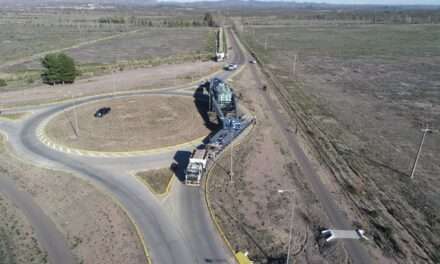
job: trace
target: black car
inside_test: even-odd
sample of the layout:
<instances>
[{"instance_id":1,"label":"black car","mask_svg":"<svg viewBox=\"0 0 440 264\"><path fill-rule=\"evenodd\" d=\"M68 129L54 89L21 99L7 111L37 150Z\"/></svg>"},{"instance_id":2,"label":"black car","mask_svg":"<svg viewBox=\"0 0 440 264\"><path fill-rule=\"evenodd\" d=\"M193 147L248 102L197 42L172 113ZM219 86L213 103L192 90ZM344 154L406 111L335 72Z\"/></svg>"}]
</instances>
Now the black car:
<instances>
[{"instance_id":1,"label":"black car","mask_svg":"<svg viewBox=\"0 0 440 264\"><path fill-rule=\"evenodd\" d=\"M101 118L107 114L111 111L111 108L109 107L104 107L99 109L98 109L94 115L97 118Z\"/></svg>"}]
</instances>

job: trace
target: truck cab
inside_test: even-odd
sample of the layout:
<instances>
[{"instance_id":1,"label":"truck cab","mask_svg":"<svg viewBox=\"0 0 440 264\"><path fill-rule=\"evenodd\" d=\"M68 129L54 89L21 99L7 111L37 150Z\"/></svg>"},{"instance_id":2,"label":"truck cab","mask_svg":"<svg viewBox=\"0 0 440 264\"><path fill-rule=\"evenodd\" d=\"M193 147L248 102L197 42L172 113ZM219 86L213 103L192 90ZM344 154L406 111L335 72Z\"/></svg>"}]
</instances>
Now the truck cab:
<instances>
[{"instance_id":1,"label":"truck cab","mask_svg":"<svg viewBox=\"0 0 440 264\"><path fill-rule=\"evenodd\" d=\"M199 186L203 175L205 171L207 163L207 150L205 149L195 149L192 154L187 167L185 171L185 185Z\"/></svg>"}]
</instances>

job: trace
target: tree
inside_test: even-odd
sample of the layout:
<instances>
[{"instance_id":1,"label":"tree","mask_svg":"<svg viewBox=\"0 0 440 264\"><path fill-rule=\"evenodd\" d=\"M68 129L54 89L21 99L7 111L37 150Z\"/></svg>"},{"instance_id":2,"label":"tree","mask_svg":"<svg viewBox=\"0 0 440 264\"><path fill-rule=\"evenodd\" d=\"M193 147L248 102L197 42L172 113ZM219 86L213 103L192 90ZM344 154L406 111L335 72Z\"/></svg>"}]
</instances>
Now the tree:
<instances>
[{"instance_id":1,"label":"tree","mask_svg":"<svg viewBox=\"0 0 440 264\"><path fill-rule=\"evenodd\" d=\"M78 74L76 69L74 60L70 57L63 53L52 53L54 54L49 54L44 57L41 62L44 70L41 76L43 81L44 82L52 85L62 83L73 83L75 79Z\"/></svg>"},{"instance_id":2,"label":"tree","mask_svg":"<svg viewBox=\"0 0 440 264\"><path fill-rule=\"evenodd\" d=\"M215 24L213 17L211 13L207 12L205 15L203 20L204 24L209 26L210 27L214 27L216 26L216 22Z\"/></svg>"}]
</instances>

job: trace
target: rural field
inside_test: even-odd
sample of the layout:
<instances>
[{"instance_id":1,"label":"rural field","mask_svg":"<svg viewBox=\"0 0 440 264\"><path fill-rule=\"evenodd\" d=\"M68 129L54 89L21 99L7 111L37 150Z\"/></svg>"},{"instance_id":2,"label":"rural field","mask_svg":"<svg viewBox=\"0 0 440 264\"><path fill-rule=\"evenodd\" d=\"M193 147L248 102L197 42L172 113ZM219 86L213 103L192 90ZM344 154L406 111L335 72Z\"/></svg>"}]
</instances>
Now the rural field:
<instances>
[{"instance_id":1,"label":"rural field","mask_svg":"<svg viewBox=\"0 0 440 264\"><path fill-rule=\"evenodd\" d=\"M84 105L76 109L72 109L62 113L50 122L46 128L46 133L53 141L69 147L95 151L129 151L146 150L185 143L208 135L210 131L206 126L192 98L172 96L142 96L133 98L113 99ZM110 107L111 111L102 118L94 117L95 112L102 107ZM78 119L78 129L77 131L75 115Z\"/></svg>"},{"instance_id":2,"label":"rural field","mask_svg":"<svg viewBox=\"0 0 440 264\"><path fill-rule=\"evenodd\" d=\"M315 23L308 25L302 21L288 25L261 25L256 18L244 18L235 25L241 37L260 59L268 76L272 76L274 85L288 98L286 105L292 109L292 117L300 124L303 134L319 161L326 166L333 176L326 180L329 186L336 182L340 187L341 203L350 209L351 218L354 224L366 229L372 238L375 247L380 248L388 261L400 263L404 260L415 262L437 263L440 259L437 249L440 245L440 198L438 190L440 186L438 157L440 153L440 121L438 117L440 113L440 25L367 24L363 25L348 23ZM410 172L422 135L421 129L428 126L435 131L427 136L414 181L410 179Z\"/></svg>"},{"instance_id":3,"label":"rural field","mask_svg":"<svg viewBox=\"0 0 440 264\"><path fill-rule=\"evenodd\" d=\"M81 79L118 71L155 66L162 64L173 64L194 61L205 61L211 59L215 45L215 29L201 25L199 16L176 18L171 15L164 14L160 16L139 16L121 11L105 11L88 12L74 11L58 12L42 10L33 11L3 11L0 20L0 37L1 41L0 56L0 78L7 83L0 86L0 91L20 90L41 85L40 76L41 70L40 59L46 54L52 52L64 52L76 61Z\"/></svg>"}]
</instances>

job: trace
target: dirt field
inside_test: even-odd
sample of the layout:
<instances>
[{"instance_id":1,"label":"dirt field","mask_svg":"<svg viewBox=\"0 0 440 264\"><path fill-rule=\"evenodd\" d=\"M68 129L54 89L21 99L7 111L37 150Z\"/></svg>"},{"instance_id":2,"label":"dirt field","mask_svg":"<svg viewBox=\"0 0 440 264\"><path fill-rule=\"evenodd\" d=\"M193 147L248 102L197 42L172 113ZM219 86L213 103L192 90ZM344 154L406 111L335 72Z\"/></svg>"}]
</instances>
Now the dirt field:
<instances>
[{"instance_id":1,"label":"dirt field","mask_svg":"<svg viewBox=\"0 0 440 264\"><path fill-rule=\"evenodd\" d=\"M27 221L23 213L8 200L0 194L0 263L11 264L25 263L34 264L40 264L47 263L47 256L38 243L34 232L31 226Z\"/></svg>"},{"instance_id":2,"label":"dirt field","mask_svg":"<svg viewBox=\"0 0 440 264\"><path fill-rule=\"evenodd\" d=\"M158 96L142 96L129 98L109 100L85 105L61 114L48 124L46 131L49 137L56 142L75 148L99 151L126 151L145 150L180 144L208 135L210 131L205 125L203 119L199 113L192 97ZM95 118L94 113L103 106L112 108L110 113L102 118ZM78 117L79 132L75 134L75 110Z\"/></svg>"},{"instance_id":3,"label":"dirt field","mask_svg":"<svg viewBox=\"0 0 440 264\"><path fill-rule=\"evenodd\" d=\"M91 66L113 64L117 62L121 63L129 61L135 62L150 61L155 58L163 58L172 56L177 57L190 54L211 54L213 52L209 50L212 45L209 41L213 39L214 30L209 28L189 28L185 29L177 28L152 28L150 29L144 29L106 40L99 41L95 43L67 50L66 54L72 57L78 65L84 65L83 69L87 69L87 65ZM33 60L33 62L16 65L7 71L33 70L37 70L41 69L41 64L39 60Z\"/></svg>"},{"instance_id":4,"label":"dirt field","mask_svg":"<svg viewBox=\"0 0 440 264\"><path fill-rule=\"evenodd\" d=\"M0 108L5 108L24 105L44 103L91 95L142 89L155 89L180 85L187 84L209 74L218 70L221 66L213 62L193 62L191 63L185 63L174 65L164 65L148 68L124 71L97 77L92 77L75 82L74 84L62 86L53 86L43 85L23 90L16 90L0 92Z\"/></svg>"},{"instance_id":5,"label":"dirt field","mask_svg":"<svg viewBox=\"0 0 440 264\"><path fill-rule=\"evenodd\" d=\"M318 26L249 27L244 34L246 40L262 58L267 67L290 95L291 106L303 123L303 128L315 154L335 176L333 183L327 183L330 187L336 183L343 192L339 202L345 208L352 208L350 214L357 217L355 224L365 228L376 245L391 262L438 263L440 259L437 249L440 245L440 213L439 172L440 136L438 132L427 136L415 180L409 180L410 169L422 135L420 130L427 125L437 130L439 126L439 63L440 54L438 34L440 27L436 25L337 25L316 25ZM298 55L296 74L292 75L294 54ZM265 38L269 39L268 48L264 48Z\"/></svg>"},{"instance_id":6,"label":"dirt field","mask_svg":"<svg viewBox=\"0 0 440 264\"><path fill-rule=\"evenodd\" d=\"M7 85L1 87L0 91L21 90L41 85L41 66L40 59L49 52L64 52L74 58L80 73L78 78L82 79L108 73L115 69L119 71L131 69L155 66L162 64L173 64L201 60L206 61L212 59L215 42L215 29L201 26L164 26L155 22L154 25L142 25L130 22L134 17L126 17L127 13L117 10L107 13L100 11L93 11L83 12L71 10L67 12L54 12L50 10L37 10L33 12L26 10L16 10L2 13L0 17L0 79L5 80ZM141 19L151 21L159 19L160 24L174 17L162 14L158 17L145 10ZM114 17L125 18L125 23L121 24L100 23L98 19ZM198 19L198 15L188 15L187 20Z\"/></svg>"},{"instance_id":7,"label":"dirt field","mask_svg":"<svg viewBox=\"0 0 440 264\"><path fill-rule=\"evenodd\" d=\"M0 144L0 169L4 177L9 177L17 182L18 188L30 193L35 201L56 224L60 231L65 235L70 246L79 263L130 263L137 264L146 262L142 246L136 234L134 227L124 212L108 197L89 184L67 173L52 171L31 166L18 160L10 154L8 149ZM0 231L5 232L13 231L17 233L14 239L20 240L15 249L7 253L24 253L18 258L26 261L17 261L17 263L45 263L40 260L44 257L37 249L34 241L23 240L24 233L32 236L32 232L19 217L13 215L13 210L6 212L10 214L10 218L4 218L3 209L0 219L1 226ZM5 206L5 200L0 200L1 206ZM6 219L8 224L4 227L3 223ZM23 229L18 229L19 225L24 225ZM34 254L34 261L30 258ZM10 226L13 222L16 226Z\"/></svg>"},{"instance_id":8,"label":"dirt field","mask_svg":"<svg viewBox=\"0 0 440 264\"><path fill-rule=\"evenodd\" d=\"M324 213L298 167L297 163L283 146L283 140L280 132L269 115L263 99L258 95L249 70L245 70L234 83L234 89L243 96L240 103L244 105L256 115L258 122L252 133L238 147L234 147L235 152L233 184L230 180L229 170L230 166L230 155L228 151L213 170L209 182L210 200L217 218L228 239L235 250L249 251L251 259L259 263L285 263L287 251L289 228L289 221L292 203L294 203L293 238L291 248L291 253L296 263L344 263L346 256L342 247L337 243L329 245L325 245L317 241L318 229L324 226L327 221ZM277 189L290 189L291 193L279 194Z\"/></svg>"}]
</instances>

